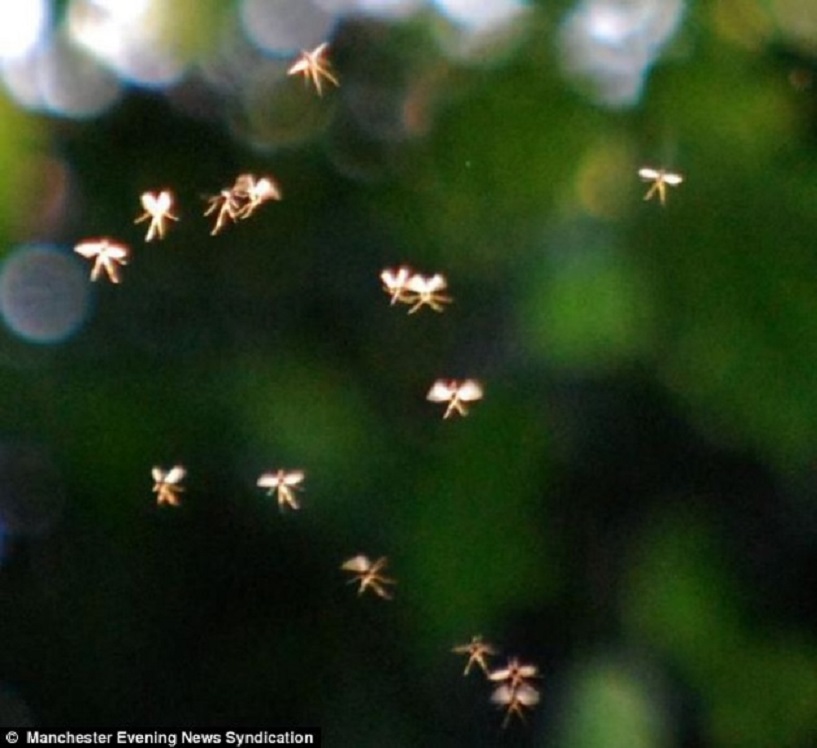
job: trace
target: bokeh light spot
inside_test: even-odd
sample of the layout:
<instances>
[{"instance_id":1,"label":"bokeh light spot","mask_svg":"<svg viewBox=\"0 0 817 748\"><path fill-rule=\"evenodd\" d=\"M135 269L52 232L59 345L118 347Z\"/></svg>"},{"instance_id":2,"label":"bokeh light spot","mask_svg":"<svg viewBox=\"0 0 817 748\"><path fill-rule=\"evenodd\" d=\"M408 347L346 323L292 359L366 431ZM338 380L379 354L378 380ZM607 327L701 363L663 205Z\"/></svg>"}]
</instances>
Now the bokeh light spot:
<instances>
[{"instance_id":1,"label":"bokeh light spot","mask_svg":"<svg viewBox=\"0 0 817 748\"><path fill-rule=\"evenodd\" d=\"M667 41L679 25L683 12L683 3L679 0L637 0L631 3L618 0L583 0L567 18L561 30L561 36L564 64L569 73L592 84L599 102L613 106L627 106L635 104L640 97L646 74Z\"/></svg>"},{"instance_id":2,"label":"bokeh light spot","mask_svg":"<svg viewBox=\"0 0 817 748\"><path fill-rule=\"evenodd\" d=\"M25 0L25 2L15 2L7 0L0 4L0 60L25 56L35 47L42 37L49 21L49 6L45 0Z\"/></svg>"},{"instance_id":3,"label":"bokeh light spot","mask_svg":"<svg viewBox=\"0 0 817 748\"><path fill-rule=\"evenodd\" d=\"M516 0L493 0L489 3L482 0L435 0L438 9L452 21L477 31L483 31L503 25L514 19L527 8L526 3Z\"/></svg>"},{"instance_id":4,"label":"bokeh light spot","mask_svg":"<svg viewBox=\"0 0 817 748\"><path fill-rule=\"evenodd\" d=\"M419 11L425 4L427 0L357 0L357 5L360 12L380 17L396 19L405 18Z\"/></svg>"},{"instance_id":5,"label":"bokeh light spot","mask_svg":"<svg viewBox=\"0 0 817 748\"><path fill-rule=\"evenodd\" d=\"M311 49L329 38L337 19L335 15L318 7L309 0L244 0L240 7L240 17L246 34L259 48L270 54L289 54L300 49Z\"/></svg>"},{"instance_id":6,"label":"bokeh light spot","mask_svg":"<svg viewBox=\"0 0 817 748\"><path fill-rule=\"evenodd\" d=\"M68 31L71 38L129 82L143 87L163 87L173 84L183 77L187 66L172 47L173 34L168 31L173 20L167 4L146 0L131 3L109 0L95 0L73 0L68 17Z\"/></svg>"},{"instance_id":7,"label":"bokeh light spot","mask_svg":"<svg viewBox=\"0 0 817 748\"><path fill-rule=\"evenodd\" d=\"M6 259L0 270L0 314L7 326L13 333L30 342L44 344L61 342L77 331L86 317L89 301L89 284L82 269L73 259L52 248L37 245L20 247Z\"/></svg>"}]
</instances>

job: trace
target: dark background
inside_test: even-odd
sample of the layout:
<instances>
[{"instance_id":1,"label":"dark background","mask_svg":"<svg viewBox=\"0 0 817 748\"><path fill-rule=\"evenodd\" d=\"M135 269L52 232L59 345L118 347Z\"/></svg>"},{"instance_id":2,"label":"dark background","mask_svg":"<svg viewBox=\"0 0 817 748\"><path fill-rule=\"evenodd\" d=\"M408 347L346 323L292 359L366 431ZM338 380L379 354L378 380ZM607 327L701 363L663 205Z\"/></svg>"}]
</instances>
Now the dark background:
<instances>
[{"instance_id":1,"label":"dark background","mask_svg":"<svg viewBox=\"0 0 817 748\"><path fill-rule=\"evenodd\" d=\"M180 4L168 27L188 58L185 76L148 89L117 73L123 88L109 107L77 116L0 95L0 248L5 262L35 243L67 259L91 290L89 312L70 334L39 343L4 325L0 341L0 723L14 726L268 727L297 724L322 726L325 746L541 745L589 748L812 746L817 734L817 510L817 162L815 146L815 6L737 1L689 5L655 47L632 97L616 100L608 80L571 72L567 61L579 44L564 32L580 4L538 3L501 33L474 41L435 5L402 19L339 13L329 54L342 85L319 96L285 73L302 43L277 56L253 47L220 48L233 3ZM503 650L541 668L541 702L526 721L503 730L487 684L449 650L479 632ZM204 201L245 172L276 177L285 197L212 238ZM455 301L443 314L389 306L378 273L405 262L423 272L444 272ZM71 253L77 241L109 235L133 248L121 285L87 284L88 263ZM358 598L338 566L356 553L388 557L396 599ZM424 395L437 377L475 377L486 393L466 419L445 420ZM19 297L0 282L5 306L58 327L60 282L33 275ZM143 190L173 189L180 218L162 242L144 243L144 225L133 226ZM306 471L301 512L282 514L254 483L261 472L281 467ZM177 463L189 470L180 508L155 505L150 469ZM663 206L647 201L636 171L645 164L685 175ZM71 2L54 5L53 35L66 32ZM615 48L625 57L640 42L633 36Z\"/></svg>"}]
</instances>

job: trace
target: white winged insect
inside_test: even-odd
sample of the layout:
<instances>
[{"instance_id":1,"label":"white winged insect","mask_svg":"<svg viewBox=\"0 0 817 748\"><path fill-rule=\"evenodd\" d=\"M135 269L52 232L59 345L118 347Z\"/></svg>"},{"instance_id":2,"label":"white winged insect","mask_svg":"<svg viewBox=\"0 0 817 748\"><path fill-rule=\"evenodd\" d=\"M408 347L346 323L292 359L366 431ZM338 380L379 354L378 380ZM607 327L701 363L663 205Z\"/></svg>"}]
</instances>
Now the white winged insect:
<instances>
[{"instance_id":1,"label":"white winged insect","mask_svg":"<svg viewBox=\"0 0 817 748\"><path fill-rule=\"evenodd\" d=\"M297 510L301 507L294 493L296 487L305 479L305 472L298 470L288 472L280 468L278 471L264 473L257 479L257 486L268 489L268 495L276 494L279 508L282 512L287 505L293 510Z\"/></svg>"},{"instance_id":2,"label":"white winged insect","mask_svg":"<svg viewBox=\"0 0 817 748\"><path fill-rule=\"evenodd\" d=\"M86 258L95 260L91 271L90 279L95 282L104 271L111 282L116 284L120 283L119 266L127 264L129 250L127 246L113 242L105 238L81 242L75 246L74 251Z\"/></svg>"},{"instance_id":3,"label":"white winged insect","mask_svg":"<svg viewBox=\"0 0 817 748\"><path fill-rule=\"evenodd\" d=\"M325 79L337 86L341 85L332 72L331 64L327 58L329 44L325 42L311 51L302 50L301 56L288 70L288 75L302 74L307 82L311 80L319 95L322 96L321 79Z\"/></svg>"},{"instance_id":4,"label":"white winged insect","mask_svg":"<svg viewBox=\"0 0 817 748\"><path fill-rule=\"evenodd\" d=\"M501 707L506 708L506 714L502 724L503 728L507 727L512 715L516 714L524 723L524 710L533 708L540 700L539 691L529 684L525 683L515 686L508 683L503 683L492 692L491 701Z\"/></svg>"},{"instance_id":5,"label":"white winged insect","mask_svg":"<svg viewBox=\"0 0 817 748\"><path fill-rule=\"evenodd\" d=\"M383 290L390 295L392 305L398 302L413 304L417 299L416 295L409 291L406 284L413 275L413 271L408 266L402 266L394 270L390 269L386 269L381 272L380 277L383 286Z\"/></svg>"},{"instance_id":6,"label":"white winged insect","mask_svg":"<svg viewBox=\"0 0 817 748\"><path fill-rule=\"evenodd\" d=\"M498 653L490 643L483 641L481 634L472 637L471 641L467 644L455 646L452 650L452 653L468 655L468 659L463 673L464 677L468 675L473 665L477 665L483 672L487 676L489 672L486 660L486 657L492 656Z\"/></svg>"},{"instance_id":7,"label":"white winged insect","mask_svg":"<svg viewBox=\"0 0 817 748\"><path fill-rule=\"evenodd\" d=\"M640 168L638 173L642 180L647 181L651 181L652 185L643 198L645 200L649 200L657 193L662 207L666 202L666 193L667 185L672 186L677 186L683 182L683 177L679 174L666 171L662 169L655 169L648 167Z\"/></svg>"},{"instance_id":8,"label":"white winged insect","mask_svg":"<svg viewBox=\"0 0 817 748\"><path fill-rule=\"evenodd\" d=\"M166 472L161 468L157 467L152 467L152 475L154 482L152 492L157 493L157 505L167 504L171 506L179 506L180 503L178 494L184 491L183 487L179 485L186 475L186 469L179 465L177 465Z\"/></svg>"},{"instance_id":9,"label":"white winged insect","mask_svg":"<svg viewBox=\"0 0 817 748\"><path fill-rule=\"evenodd\" d=\"M279 186L271 177L263 177L257 180L250 174L243 174L238 177L232 191L234 195L245 202L236 213L237 217L244 219L249 217L257 207L269 200L280 200L282 196Z\"/></svg>"},{"instance_id":10,"label":"white winged insect","mask_svg":"<svg viewBox=\"0 0 817 748\"><path fill-rule=\"evenodd\" d=\"M156 236L163 239L166 229L167 220L178 221L178 217L171 212L174 200L173 195L169 190L163 190L157 194L152 192L144 192L140 197L144 213L134 220L135 225L149 219L150 221L145 241L150 243Z\"/></svg>"},{"instance_id":11,"label":"white winged insect","mask_svg":"<svg viewBox=\"0 0 817 748\"><path fill-rule=\"evenodd\" d=\"M448 406L443 416L444 420L448 418L455 412L462 416L466 416L468 412L467 404L482 399L483 395L483 388L476 380L468 379L462 381L439 379L434 382L427 395L427 400L434 402L447 402Z\"/></svg>"},{"instance_id":12,"label":"white winged insect","mask_svg":"<svg viewBox=\"0 0 817 748\"><path fill-rule=\"evenodd\" d=\"M366 556L361 553L343 562L340 568L345 571L352 572L353 576L349 583L359 582L358 595L362 595L369 588L377 595L384 599L392 599L393 593L386 589L384 585L396 584L396 580L383 576L380 572L386 567L388 562L386 557L381 557L373 562Z\"/></svg>"},{"instance_id":13,"label":"white winged insect","mask_svg":"<svg viewBox=\"0 0 817 748\"><path fill-rule=\"evenodd\" d=\"M424 276L420 274L414 274L405 282L406 289L416 297L407 303L414 303L408 314L414 313L425 305L437 312L442 312L445 304L451 303L453 299L442 293L447 287L447 281L443 275L438 273L432 276Z\"/></svg>"}]
</instances>

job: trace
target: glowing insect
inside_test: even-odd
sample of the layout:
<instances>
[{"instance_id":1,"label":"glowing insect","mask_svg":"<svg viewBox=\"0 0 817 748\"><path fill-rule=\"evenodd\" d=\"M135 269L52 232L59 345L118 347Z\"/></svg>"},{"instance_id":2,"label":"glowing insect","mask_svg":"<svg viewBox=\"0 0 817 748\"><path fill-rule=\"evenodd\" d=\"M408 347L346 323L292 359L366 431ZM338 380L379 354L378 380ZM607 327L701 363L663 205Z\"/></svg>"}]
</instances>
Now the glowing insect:
<instances>
[{"instance_id":1,"label":"glowing insect","mask_svg":"<svg viewBox=\"0 0 817 748\"><path fill-rule=\"evenodd\" d=\"M506 714L502 724L503 728L507 727L512 715L516 714L523 723L524 721L524 709L531 709L539 702L540 698L538 690L529 684L523 683L516 686L507 683L499 685L492 693L491 701L501 707L506 707Z\"/></svg>"},{"instance_id":2,"label":"glowing insect","mask_svg":"<svg viewBox=\"0 0 817 748\"><path fill-rule=\"evenodd\" d=\"M401 266L396 270L386 269L381 272L380 277L383 284L384 291L390 295L392 305L398 302L413 304L416 299L416 295L407 290L407 283L414 273L408 266Z\"/></svg>"},{"instance_id":3,"label":"glowing insect","mask_svg":"<svg viewBox=\"0 0 817 748\"><path fill-rule=\"evenodd\" d=\"M235 222L242 207L232 189L223 189L218 195L207 198L208 206L203 215L207 216L217 211L216 223L210 235L216 235L222 230L227 222L231 221Z\"/></svg>"},{"instance_id":4,"label":"glowing insect","mask_svg":"<svg viewBox=\"0 0 817 748\"><path fill-rule=\"evenodd\" d=\"M186 474L186 469L178 464L166 472L162 469L158 467L152 467L152 475L154 482L152 492L157 493L157 505L167 504L171 506L179 506L180 503L178 494L184 491L183 487L178 484L182 481Z\"/></svg>"},{"instance_id":5,"label":"glowing insect","mask_svg":"<svg viewBox=\"0 0 817 748\"><path fill-rule=\"evenodd\" d=\"M639 169L638 173L642 180L647 181L652 181L653 183L648 191L644 196L644 200L650 200L657 191L661 205L665 205L666 199L666 191L667 185L672 186L676 186L683 182L683 177L679 174L668 172L662 169L654 169L647 167Z\"/></svg>"},{"instance_id":6,"label":"glowing insect","mask_svg":"<svg viewBox=\"0 0 817 748\"><path fill-rule=\"evenodd\" d=\"M416 312L423 306L428 306L436 312L442 312L445 304L453 302L451 298L442 293L447 287L447 281L443 275L437 274L429 277L418 274L410 276L405 285L408 291L417 296L406 303L414 303L408 314Z\"/></svg>"},{"instance_id":7,"label":"glowing insect","mask_svg":"<svg viewBox=\"0 0 817 748\"><path fill-rule=\"evenodd\" d=\"M113 242L108 239L104 238L82 242L74 247L74 251L88 259L94 259L94 264L91 271L90 279L95 282L104 271L111 282L116 284L120 283L119 266L127 264L129 250L127 246Z\"/></svg>"},{"instance_id":8,"label":"glowing insect","mask_svg":"<svg viewBox=\"0 0 817 748\"><path fill-rule=\"evenodd\" d=\"M134 220L135 225L150 219L149 226L145 241L150 243L157 235L160 239L164 237L167 220L178 221L178 217L172 214L173 196L169 190L164 190L159 193L146 192L142 194L140 198L144 213Z\"/></svg>"},{"instance_id":9,"label":"glowing insect","mask_svg":"<svg viewBox=\"0 0 817 748\"><path fill-rule=\"evenodd\" d=\"M305 472L298 470L290 472L280 469L276 472L263 473L258 479L257 486L268 489L268 495L277 494L278 505L281 512L287 506L294 510L298 510L300 506L294 493L296 486L304 480Z\"/></svg>"},{"instance_id":10,"label":"glowing insect","mask_svg":"<svg viewBox=\"0 0 817 748\"><path fill-rule=\"evenodd\" d=\"M427 399L432 402L447 402L448 406L443 416L444 420L448 418L455 412L462 416L466 416L468 412L467 403L479 400L483 397L483 388L476 380L468 379L463 381L438 379L434 382L427 395Z\"/></svg>"},{"instance_id":11,"label":"glowing insect","mask_svg":"<svg viewBox=\"0 0 817 748\"><path fill-rule=\"evenodd\" d=\"M250 174L242 174L237 178L232 190L234 196L244 201L244 205L240 207L236 215L240 218L248 218L258 206L269 200L281 200L281 193L279 187L271 177L263 177L257 180Z\"/></svg>"},{"instance_id":12,"label":"glowing insect","mask_svg":"<svg viewBox=\"0 0 817 748\"><path fill-rule=\"evenodd\" d=\"M311 51L302 51L301 56L288 70L289 75L303 74L306 82L311 80L319 95L322 97L321 78L325 78L336 86L340 85L332 71L331 64L326 57L329 45L325 42Z\"/></svg>"},{"instance_id":13,"label":"glowing insect","mask_svg":"<svg viewBox=\"0 0 817 748\"><path fill-rule=\"evenodd\" d=\"M495 655L497 653L493 646L483 640L481 635L472 636L471 642L467 644L457 646L452 649L454 653L468 655L468 660L463 673L464 677L468 675L473 665L478 665L485 675L489 674L486 657Z\"/></svg>"},{"instance_id":14,"label":"glowing insect","mask_svg":"<svg viewBox=\"0 0 817 748\"><path fill-rule=\"evenodd\" d=\"M375 594L384 599L392 599L393 595L384 585L396 584L395 580L382 576L380 572L387 566L387 557L379 557L374 563L367 556L360 554L345 561L340 568L353 573L353 577L348 583L359 582L358 595L362 595L369 587Z\"/></svg>"}]
</instances>

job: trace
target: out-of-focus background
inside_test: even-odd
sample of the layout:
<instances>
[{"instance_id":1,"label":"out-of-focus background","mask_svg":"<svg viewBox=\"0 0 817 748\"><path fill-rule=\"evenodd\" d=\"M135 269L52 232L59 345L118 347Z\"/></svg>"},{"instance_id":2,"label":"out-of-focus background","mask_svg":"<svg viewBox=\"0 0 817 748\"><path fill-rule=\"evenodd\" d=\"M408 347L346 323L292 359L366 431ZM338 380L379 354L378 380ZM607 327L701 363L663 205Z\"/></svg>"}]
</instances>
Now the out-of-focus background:
<instances>
[{"instance_id":1,"label":"out-of-focus background","mask_svg":"<svg viewBox=\"0 0 817 748\"><path fill-rule=\"evenodd\" d=\"M813 747L817 728L817 4L809 0L542 0L3 0L0 17L0 724L23 726L320 726L332 746L556 746L566 748ZM486 681L449 650L479 633L501 649L494 668L513 655L540 667L540 704L505 730ZM213 237L205 200L245 173L275 176L284 196ZM454 302L443 314L389 305L378 274L402 263L447 276ZM77 242L104 235L133 249L120 286L88 282L89 263L72 251ZM396 598L357 597L338 566L356 553L388 557ZM446 420L424 394L437 377L477 377L486 390L467 418ZM254 484L261 473L281 467L306 471L301 511L285 513ZM163 240L145 244L139 195L172 188L180 218ZM322 97L287 70L302 51L326 42L341 88L326 85ZM178 464L188 469L181 507L156 506L150 468ZM683 174L662 207L636 173L645 166Z\"/></svg>"}]
</instances>

